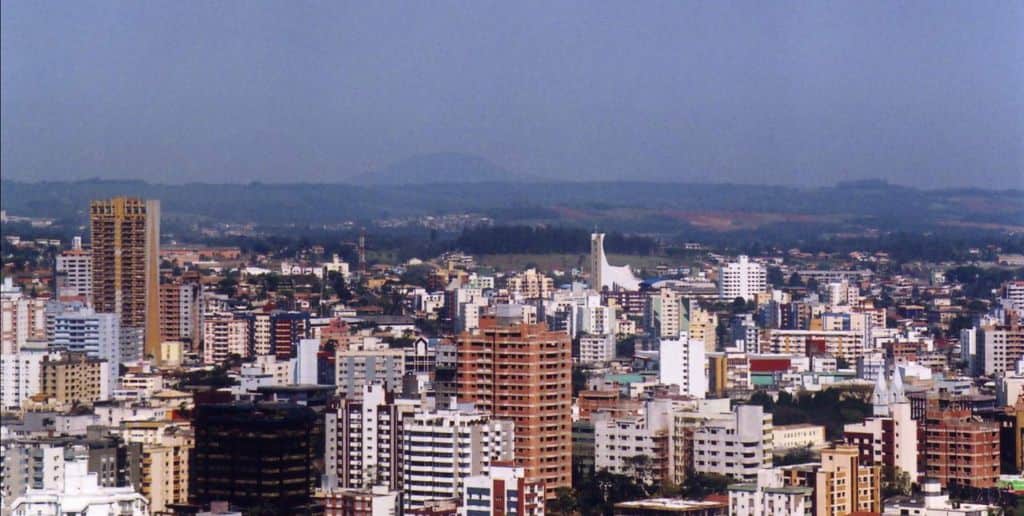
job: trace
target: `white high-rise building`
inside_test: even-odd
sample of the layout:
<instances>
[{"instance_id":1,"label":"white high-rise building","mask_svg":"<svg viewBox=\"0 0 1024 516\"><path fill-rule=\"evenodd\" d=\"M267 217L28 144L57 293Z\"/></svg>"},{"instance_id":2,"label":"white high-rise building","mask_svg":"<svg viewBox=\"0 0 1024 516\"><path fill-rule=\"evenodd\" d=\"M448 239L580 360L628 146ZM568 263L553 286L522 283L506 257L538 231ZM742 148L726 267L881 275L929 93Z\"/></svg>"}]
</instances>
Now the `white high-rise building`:
<instances>
[{"instance_id":1,"label":"white high-rise building","mask_svg":"<svg viewBox=\"0 0 1024 516\"><path fill-rule=\"evenodd\" d=\"M606 334L604 335L582 335L579 339L579 356L578 360L580 364L599 364L609 362L615 360L615 339L613 334Z\"/></svg>"},{"instance_id":2,"label":"white high-rise building","mask_svg":"<svg viewBox=\"0 0 1024 516\"><path fill-rule=\"evenodd\" d=\"M402 482L404 499L403 503L406 510L422 506L427 500L457 497L462 493L466 478L484 473L490 465L498 461L506 462L514 459L514 424L510 421L492 420L486 413L467 409L448 409L429 412L419 412L405 418L403 424L401 453L403 458Z\"/></svg>"},{"instance_id":3,"label":"white high-rise building","mask_svg":"<svg viewBox=\"0 0 1024 516\"><path fill-rule=\"evenodd\" d=\"M339 400L336 407L325 412L325 470L324 488L368 489L374 486L384 486L391 490L398 490L402 488L401 475L402 470L401 437L404 418L422 410L422 402L418 399L397 398L380 384L366 385L361 398L350 397Z\"/></svg>"},{"instance_id":4,"label":"white high-rise building","mask_svg":"<svg viewBox=\"0 0 1024 516\"><path fill-rule=\"evenodd\" d=\"M249 332L248 322L229 313L207 315L203 321L203 358L205 364L220 364L230 356L236 354L244 358L248 355L247 351Z\"/></svg>"},{"instance_id":5,"label":"white high-rise building","mask_svg":"<svg viewBox=\"0 0 1024 516\"><path fill-rule=\"evenodd\" d=\"M293 383L300 385L313 385L318 384L318 369L317 352L319 351L320 339L300 339L296 351L296 357L292 359L295 363L293 379Z\"/></svg>"},{"instance_id":6,"label":"white high-rise building","mask_svg":"<svg viewBox=\"0 0 1024 516\"><path fill-rule=\"evenodd\" d=\"M691 339L685 332L675 339L662 338L659 343L659 383L666 385L678 385L680 393L698 398L704 398L707 390L707 381L705 353L705 344L703 340Z\"/></svg>"},{"instance_id":7,"label":"white high-rise building","mask_svg":"<svg viewBox=\"0 0 1024 516\"><path fill-rule=\"evenodd\" d=\"M0 361L0 397L2 397L2 411L20 412L23 401L40 391L40 385L41 363L50 353L44 341L29 341L17 354L7 355Z\"/></svg>"},{"instance_id":8,"label":"white high-rise building","mask_svg":"<svg viewBox=\"0 0 1024 516\"><path fill-rule=\"evenodd\" d=\"M772 414L766 413L760 405L739 405L730 413L704 422L694 433L693 458L695 471L702 473L714 473L728 476L741 481L756 481L758 470L772 466L773 437Z\"/></svg>"},{"instance_id":9,"label":"white high-rise building","mask_svg":"<svg viewBox=\"0 0 1024 516\"><path fill-rule=\"evenodd\" d=\"M736 298L742 298L748 301L754 300L757 294L767 291L767 277L766 268L761 264L750 261L746 255L740 255L736 262L731 262L722 266L719 271L719 298L730 301Z\"/></svg>"},{"instance_id":10,"label":"white high-rise building","mask_svg":"<svg viewBox=\"0 0 1024 516\"><path fill-rule=\"evenodd\" d=\"M6 355L15 353L29 340L45 339L46 325L45 300L25 296L20 288L14 286L12 278L5 276L0 292L0 354Z\"/></svg>"},{"instance_id":11,"label":"white high-rise building","mask_svg":"<svg viewBox=\"0 0 1024 516\"><path fill-rule=\"evenodd\" d=\"M92 257L90 252L81 248L81 237L74 237L72 249L63 252L56 257L56 268L58 297L80 297L88 306L92 305L93 283Z\"/></svg>"}]
</instances>

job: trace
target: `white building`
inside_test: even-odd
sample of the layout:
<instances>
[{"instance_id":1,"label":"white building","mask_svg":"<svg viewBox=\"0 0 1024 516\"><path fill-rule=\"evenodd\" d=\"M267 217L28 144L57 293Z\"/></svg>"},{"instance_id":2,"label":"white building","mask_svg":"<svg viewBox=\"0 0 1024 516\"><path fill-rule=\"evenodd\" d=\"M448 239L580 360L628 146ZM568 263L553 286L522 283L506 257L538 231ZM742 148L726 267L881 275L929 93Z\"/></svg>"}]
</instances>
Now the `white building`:
<instances>
[{"instance_id":1,"label":"white building","mask_svg":"<svg viewBox=\"0 0 1024 516\"><path fill-rule=\"evenodd\" d=\"M16 353L27 341L46 338L46 322L45 301L23 295L21 289L14 286L12 278L8 276L4 278L0 292L0 355L6 355Z\"/></svg>"},{"instance_id":2,"label":"white building","mask_svg":"<svg viewBox=\"0 0 1024 516\"><path fill-rule=\"evenodd\" d=\"M730 514L749 516L786 516L810 513L814 499L814 488L808 487L784 486L783 470L766 468L758 471L756 483L733 484L728 487L729 509Z\"/></svg>"},{"instance_id":3,"label":"white building","mask_svg":"<svg viewBox=\"0 0 1024 516\"><path fill-rule=\"evenodd\" d=\"M613 334L605 334L603 335L582 335L579 339L579 364L599 364L609 362L615 360L615 339Z\"/></svg>"},{"instance_id":4,"label":"white building","mask_svg":"<svg viewBox=\"0 0 1024 516\"><path fill-rule=\"evenodd\" d=\"M299 385L314 385L318 384L318 366L317 353L320 347L320 339L300 339L297 345L296 352L296 357L291 360L294 364L293 371L292 383Z\"/></svg>"},{"instance_id":5,"label":"white building","mask_svg":"<svg viewBox=\"0 0 1024 516\"><path fill-rule=\"evenodd\" d=\"M509 461L513 460L514 440L513 422L509 421L493 420L486 414L466 407L462 409L448 409L417 413L404 419L401 451L403 458L403 505L406 510L421 506L428 500L458 497L462 492L465 480L471 476L483 474L494 461Z\"/></svg>"},{"instance_id":6,"label":"white building","mask_svg":"<svg viewBox=\"0 0 1024 516\"><path fill-rule=\"evenodd\" d=\"M58 297L71 297L80 296L88 305L92 305L92 257L90 252L80 249L81 237L76 237L76 245L71 250L63 252L57 256L55 269L57 276Z\"/></svg>"},{"instance_id":7,"label":"white building","mask_svg":"<svg viewBox=\"0 0 1024 516\"><path fill-rule=\"evenodd\" d=\"M611 266L607 260L603 245L605 234L601 233L593 233L591 237L591 249L589 269L591 289L599 292L606 288L612 290L620 289L633 291L639 290L641 281L633 273L629 265L621 266Z\"/></svg>"},{"instance_id":8,"label":"white building","mask_svg":"<svg viewBox=\"0 0 1024 516\"><path fill-rule=\"evenodd\" d=\"M389 392L401 392L402 384L402 379L405 372L405 353L402 349L356 350L345 351L340 349L336 351L335 360L336 386L338 394L350 397L362 395L366 386L377 383L382 383Z\"/></svg>"},{"instance_id":9,"label":"white building","mask_svg":"<svg viewBox=\"0 0 1024 516\"><path fill-rule=\"evenodd\" d=\"M679 386L680 393L699 398L705 397L707 389L707 379L705 359L705 344L703 340L691 339L684 333L675 339L662 338L659 343L659 383L666 385L674 385Z\"/></svg>"},{"instance_id":10,"label":"white building","mask_svg":"<svg viewBox=\"0 0 1024 516\"><path fill-rule=\"evenodd\" d=\"M989 505L963 502L950 502L948 494L943 494L941 484L933 479L927 479L922 482L922 494L909 500L899 497L885 504L882 514L886 516L977 516L998 513L999 507Z\"/></svg>"},{"instance_id":11,"label":"white building","mask_svg":"<svg viewBox=\"0 0 1024 516\"><path fill-rule=\"evenodd\" d=\"M731 414L709 420L699 427L694 434L694 469L701 473L714 473L728 476L741 481L756 481L758 469L771 467L773 446L772 414L766 413L760 405L737 405Z\"/></svg>"},{"instance_id":12,"label":"white building","mask_svg":"<svg viewBox=\"0 0 1024 516\"><path fill-rule=\"evenodd\" d=\"M54 358L43 341L30 341L24 345L18 353L4 356L0 362L0 402L3 411L19 412L24 401L29 397L39 392L40 384L41 363L44 357L50 356Z\"/></svg>"},{"instance_id":13,"label":"white building","mask_svg":"<svg viewBox=\"0 0 1024 516\"><path fill-rule=\"evenodd\" d=\"M205 316L203 322L203 359L205 364L219 364L228 359L231 355L236 354L244 358L248 356L249 327L248 322L229 313L219 313Z\"/></svg>"},{"instance_id":14,"label":"white building","mask_svg":"<svg viewBox=\"0 0 1024 516\"><path fill-rule=\"evenodd\" d=\"M336 407L325 412L325 472L324 487L328 489L338 488L365 489L380 485L392 490L401 489L401 431L403 419L423 409L419 399L396 398L379 384L366 385L361 399L347 398L339 401Z\"/></svg>"},{"instance_id":15,"label":"white building","mask_svg":"<svg viewBox=\"0 0 1024 516\"><path fill-rule=\"evenodd\" d=\"M495 515L544 516L545 494L542 482L530 482L526 477L524 468L514 466L510 463L495 463L490 466L484 474L471 476L465 479L461 500L460 516L490 516ZM495 504L503 504L497 508Z\"/></svg>"},{"instance_id":16,"label":"white building","mask_svg":"<svg viewBox=\"0 0 1024 516\"><path fill-rule=\"evenodd\" d=\"M719 269L719 298L729 301L739 297L749 301L754 300L757 294L767 290L766 269L762 264L751 262L747 256L741 254L736 261L725 264Z\"/></svg>"},{"instance_id":17,"label":"white building","mask_svg":"<svg viewBox=\"0 0 1024 516\"><path fill-rule=\"evenodd\" d=\"M149 504L143 496L129 487L101 487L98 482L97 475L87 472L87 464L83 459L66 463L63 473L63 485L59 488L30 489L23 495L14 500L11 507L11 516L54 516L87 515L147 516L149 512Z\"/></svg>"}]
</instances>

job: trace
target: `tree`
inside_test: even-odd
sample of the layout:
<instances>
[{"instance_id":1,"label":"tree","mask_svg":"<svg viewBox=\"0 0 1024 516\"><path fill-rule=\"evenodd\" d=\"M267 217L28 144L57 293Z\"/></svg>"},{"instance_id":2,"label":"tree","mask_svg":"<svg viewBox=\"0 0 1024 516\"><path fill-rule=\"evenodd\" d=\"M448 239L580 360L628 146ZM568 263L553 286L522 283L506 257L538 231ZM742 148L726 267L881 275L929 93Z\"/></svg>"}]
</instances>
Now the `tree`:
<instances>
[{"instance_id":1,"label":"tree","mask_svg":"<svg viewBox=\"0 0 1024 516\"><path fill-rule=\"evenodd\" d=\"M572 382L573 396L577 396L579 392L585 390L588 378L588 376L586 372L580 368L574 366L572 369Z\"/></svg>"},{"instance_id":2,"label":"tree","mask_svg":"<svg viewBox=\"0 0 1024 516\"><path fill-rule=\"evenodd\" d=\"M570 515L576 512L578 504L575 494L572 488L564 487L556 488L554 499L548 501L546 509L550 513L560 515Z\"/></svg>"},{"instance_id":3,"label":"tree","mask_svg":"<svg viewBox=\"0 0 1024 516\"><path fill-rule=\"evenodd\" d=\"M683 486L682 493L685 498L698 500L706 498L708 495L725 493L729 484L734 483L730 477L723 475L711 473L698 473L694 471L688 471Z\"/></svg>"},{"instance_id":4,"label":"tree","mask_svg":"<svg viewBox=\"0 0 1024 516\"><path fill-rule=\"evenodd\" d=\"M788 285L792 287L797 287L802 286L802 282L800 277L797 272L793 272L790 276L788 281Z\"/></svg>"},{"instance_id":5,"label":"tree","mask_svg":"<svg viewBox=\"0 0 1024 516\"><path fill-rule=\"evenodd\" d=\"M653 482L653 461L650 456L643 454L638 454L626 458L626 466L632 473L632 478L638 485L645 486L650 486Z\"/></svg>"}]
</instances>

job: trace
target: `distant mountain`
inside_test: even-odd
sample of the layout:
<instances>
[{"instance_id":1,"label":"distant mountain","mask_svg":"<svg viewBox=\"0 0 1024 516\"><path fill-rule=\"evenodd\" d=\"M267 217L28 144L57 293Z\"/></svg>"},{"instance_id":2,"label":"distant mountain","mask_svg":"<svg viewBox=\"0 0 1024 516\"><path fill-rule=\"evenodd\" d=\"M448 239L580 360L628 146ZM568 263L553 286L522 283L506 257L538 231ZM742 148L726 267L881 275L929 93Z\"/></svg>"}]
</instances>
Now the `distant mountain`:
<instances>
[{"instance_id":1,"label":"distant mountain","mask_svg":"<svg viewBox=\"0 0 1024 516\"><path fill-rule=\"evenodd\" d=\"M449 152L417 155L402 160L380 170L355 176L350 179L352 184L389 186L400 185L423 184L454 183L458 184L492 182L538 182L539 178L522 174L514 173L482 157L475 155Z\"/></svg>"}]
</instances>

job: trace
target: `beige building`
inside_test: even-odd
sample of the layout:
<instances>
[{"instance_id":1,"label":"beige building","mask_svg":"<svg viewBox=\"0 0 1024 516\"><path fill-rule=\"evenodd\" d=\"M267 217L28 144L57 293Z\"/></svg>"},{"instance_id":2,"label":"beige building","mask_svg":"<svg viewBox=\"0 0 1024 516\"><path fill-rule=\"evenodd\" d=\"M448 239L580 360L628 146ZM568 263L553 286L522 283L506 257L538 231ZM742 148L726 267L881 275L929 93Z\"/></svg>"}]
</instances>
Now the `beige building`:
<instances>
[{"instance_id":1,"label":"beige building","mask_svg":"<svg viewBox=\"0 0 1024 516\"><path fill-rule=\"evenodd\" d=\"M806 424L796 424L792 425L773 426L773 437L775 450L782 450L808 447L817 449L825 446L826 442L825 427L820 425Z\"/></svg>"},{"instance_id":2,"label":"beige building","mask_svg":"<svg viewBox=\"0 0 1024 516\"><path fill-rule=\"evenodd\" d=\"M548 298L554 290L554 284L553 279L538 272L534 269L528 269L520 273L509 277L507 283L507 289L512 297L518 297L524 299L541 299Z\"/></svg>"},{"instance_id":3,"label":"beige building","mask_svg":"<svg viewBox=\"0 0 1024 516\"><path fill-rule=\"evenodd\" d=\"M838 516L856 512L866 512L877 513L881 511L881 495L880 491L881 465L866 466L859 463L859 448L855 446L842 445L822 450L821 467L817 470L815 480L816 512L817 516Z\"/></svg>"},{"instance_id":4,"label":"beige building","mask_svg":"<svg viewBox=\"0 0 1024 516\"><path fill-rule=\"evenodd\" d=\"M122 328L135 328L144 338L143 354L159 359L161 338L159 307L159 263L160 201L123 197L116 197L109 200L92 201L90 211L91 233L93 303L97 312L120 314ZM125 361L135 357L123 357Z\"/></svg>"},{"instance_id":5,"label":"beige building","mask_svg":"<svg viewBox=\"0 0 1024 516\"><path fill-rule=\"evenodd\" d=\"M91 404L96 401L110 398L109 370L106 360L88 357L80 353L69 353L58 359L44 357L41 366L40 393L34 397L59 405Z\"/></svg>"},{"instance_id":6,"label":"beige building","mask_svg":"<svg viewBox=\"0 0 1024 516\"><path fill-rule=\"evenodd\" d=\"M137 443L141 445L140 485L135 487L150 501L150 509L154 513L167 510L168 504L188 503L189 461L189 454L194 445L194 435L188 423L165 421L129 421L121 423L120 432L127 443Z\"/></svg>"}]
</instances>

